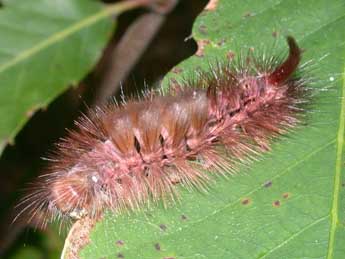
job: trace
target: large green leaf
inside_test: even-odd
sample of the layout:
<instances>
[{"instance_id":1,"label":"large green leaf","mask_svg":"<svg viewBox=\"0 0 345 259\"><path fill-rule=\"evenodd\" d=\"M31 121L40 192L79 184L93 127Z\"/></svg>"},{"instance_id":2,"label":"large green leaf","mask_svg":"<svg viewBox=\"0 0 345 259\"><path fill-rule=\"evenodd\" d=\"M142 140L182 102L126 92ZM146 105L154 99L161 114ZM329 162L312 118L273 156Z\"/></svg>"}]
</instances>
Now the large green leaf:
<instances>
[{"instance_id":1,"label":"large green leaf","mask_svg":"<svg viewBox=\"0 0 345 259\"><path fill-rule=\"evenodd\" d=\"M193 36L197 41L206 40L210 42L205 47L203 57L194 56L178 66L182 71L180 75L170 74L166 77L166 82L173 77L194 77L196 67L208 68L209 62L215 59L225 59L230 50L237 57L241 49L254 48L254 52L266 45L266 49L273 48L270 52L281 54L282 50L287 50L284 35L293 35L305 51L302 63L312 60L311 75L317 79L313 87L321 89L328 88L328 91L320 91L314 98L315 105L306 123L292 133L274 143L272 152L264 155L262 160L254 163L249 168L242 168L239 174L229 179L218 179L207 194L198 192L191 192L181 189L181 202L164 208L160 203L133 213L116 215L110 212L96 225L91 234L91 242L80 253L82 258L138 258L142 259L185 258L215 258L345 258L345 209L343 163L345 100L343 99L345 87L344 65L345 61L345 1L301 1L297 0L285 1L258 1L220 0L217 9L202 13L194 25Z\"/></svg>"},{"instance_id":2,"label":"large green leaf","mask_svg":"<svg viewBox=\"0 0 345 259\"><path fill-rule=\"evenodd\" d=\"M68 87L75 84L86 74L99 58L103 48L112 32L113 24L108 15L117 14L134 4L123 3L106 8L97 1L89 0L61 0L57 1L47 0L5 0L0 10L0 144L0 154L7 142L12 142L15 136L35 110L47 106L54 98Z\"/></svg>"}]
</instances>

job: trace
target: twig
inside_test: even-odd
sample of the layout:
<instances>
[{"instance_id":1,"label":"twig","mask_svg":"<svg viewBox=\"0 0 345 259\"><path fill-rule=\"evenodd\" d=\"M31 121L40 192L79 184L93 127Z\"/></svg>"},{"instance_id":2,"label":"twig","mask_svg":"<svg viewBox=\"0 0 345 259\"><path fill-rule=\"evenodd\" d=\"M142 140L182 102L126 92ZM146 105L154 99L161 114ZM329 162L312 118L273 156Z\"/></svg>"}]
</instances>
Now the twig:
<instances>
[{"instance_id":1,"label":"twig","mask_svg":"<svg viewBox=\"0 0 345 259\"><path fill-rule=\"evenodd\" d=\"M154 1L150 6L152 11L141 16L127 29L125 34L111 54L110 64L106 70L97 90L96 96L93 102L93 106L101 105L107 101L116 91L119 88L120 82L124 80L132 68L137 62L144 52L158 31L165 20L165 15L175 7L177 0L167 0L163 1Z\"/></svg>"}]
</instances>

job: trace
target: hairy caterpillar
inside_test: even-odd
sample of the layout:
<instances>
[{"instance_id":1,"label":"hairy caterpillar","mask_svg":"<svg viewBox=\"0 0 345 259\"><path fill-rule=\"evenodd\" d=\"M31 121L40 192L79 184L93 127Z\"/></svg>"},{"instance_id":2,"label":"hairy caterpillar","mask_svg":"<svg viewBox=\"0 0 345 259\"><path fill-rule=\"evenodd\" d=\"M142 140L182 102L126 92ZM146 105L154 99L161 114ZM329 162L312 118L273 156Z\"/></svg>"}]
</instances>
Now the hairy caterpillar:
<instances>
[{"instance_id":1,"label":"hairy caterpillar","mask_svg":"<svg viewBox=\"0 0 345 259\"><path fill-rule=\"evenodd\" d=\"M236 165L254 157L260 152L270 149L271 140L292 128L300 121L305 106L310 98L310 92L304 80L298 77L295 72L301 59L301 51L294 39L288 36L289 54L285 61L280 62L275 59L268 59L259 62L255 57L247 56L245 64L235 65L231 63L217 66L210 72L201 72L197 80L175 85L164 95L157 92L148 92L142 100L132 100L119 104L112 104L94 110L87 116L83 116L76 122L77 130L70 132L68 137L60 142L57 150L50 163L50 173L43 175L34 188L33 192L24 198L19 205L23 208L17 217L24 213L29 215L30 219L38 217L42 226L56 219L89 217L96 218L106 209L118 210L136 208L149 199L174 199L176 192L175 184L179 183L189 188L204 188L212 174L223 174L236 172Z\"/></svg>"}]
</instances>

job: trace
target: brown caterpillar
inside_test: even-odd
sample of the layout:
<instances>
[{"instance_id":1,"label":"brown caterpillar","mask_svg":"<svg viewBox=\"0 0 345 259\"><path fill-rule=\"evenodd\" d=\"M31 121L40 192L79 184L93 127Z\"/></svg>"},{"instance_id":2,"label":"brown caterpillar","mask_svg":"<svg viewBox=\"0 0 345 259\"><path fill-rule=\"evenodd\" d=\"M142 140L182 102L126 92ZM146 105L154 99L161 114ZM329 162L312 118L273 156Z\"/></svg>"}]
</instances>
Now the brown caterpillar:
<instances>
[{"instance_id":1,"label":"brown caterpillar","mask_svg":"<svg viewBox=\"0 0 345 259\"><path fill-rule=\"evenodd\" d=\"M236 65L232 63L218 66L210 72L202 72L196 81L183 83L173 87L164 95L152 91L147 93L142 100L133 100L120 104L113 104L91 111L88 116L83 116L76 122L77 130L70 132L68 137L59 143L55 156L51 159L50 172L42 177L31 193L23 199L20 205L23 209L19 214L29 214L30 220L34 217L39 217L43 226L52 220L67 217L78 218L86 216L96 218L106 209L118 210L136 208L149 199L174 199L176 192L175 184L179 183L189 188L205 188L212 174L224 174L236 172L236 164L249 160L260 152L269 150L271 140L297 125L302 116L304 109L310 98L310 92L306 85L306 81L298 77L295 72L301 59L301 51L293 37L286 37L289 48L289 55L285 61L279 62L275 59L259 60L250 56L246 58L246 65Z\"/></svg>"}]
</instances>

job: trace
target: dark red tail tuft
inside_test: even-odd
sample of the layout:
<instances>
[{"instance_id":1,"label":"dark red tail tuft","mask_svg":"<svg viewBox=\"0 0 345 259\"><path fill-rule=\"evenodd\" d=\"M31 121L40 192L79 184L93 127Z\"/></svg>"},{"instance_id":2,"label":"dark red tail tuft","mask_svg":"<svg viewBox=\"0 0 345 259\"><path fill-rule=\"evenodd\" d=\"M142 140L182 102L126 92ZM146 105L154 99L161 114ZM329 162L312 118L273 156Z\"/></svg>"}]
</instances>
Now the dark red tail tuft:
<instances>
[{"instance_id":1,"label":"dark red tail tuft","mask_svg":"<svg viewBox=\"0 0 345 259\"><path fill-rule=\"evenodd\" d=\"M287 40L289 47L289 55L287 59L277 68L275 69L273 73L268 76L268 81L270 84L277 85L284 82L286 80L291 76L296 69L300 61L301 57L301 50L298 46L294 38L288 35Z\"/></svg>"}]
</instances>

